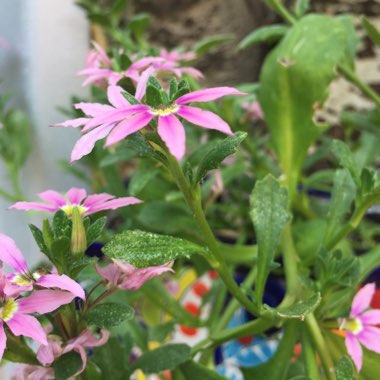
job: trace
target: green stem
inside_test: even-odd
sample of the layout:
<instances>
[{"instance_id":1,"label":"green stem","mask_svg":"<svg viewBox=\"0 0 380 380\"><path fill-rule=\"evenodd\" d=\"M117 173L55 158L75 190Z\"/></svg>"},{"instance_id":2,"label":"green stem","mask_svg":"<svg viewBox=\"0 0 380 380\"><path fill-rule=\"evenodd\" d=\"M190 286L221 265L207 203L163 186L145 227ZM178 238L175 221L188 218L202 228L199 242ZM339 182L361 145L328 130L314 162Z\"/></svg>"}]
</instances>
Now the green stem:
<instances>
[{"instance_id":1,"label":"green stem","mask_svg":"<svg viewBox=\"0 0 380 380\"><path fill-rule=\"evenodd\" d=\"M0 196L6 200L10 201L11 202L15 202L20 200L17 196L13 195L6 191L2 189L0 189Z\"/></svg>"},{"instance_id":2,"label":"green stem","mask_svg":"<svg viewBox=\"0 0 380 380\"><path fill-rule=\"evenodd\" d=\"M176 159L168 153L167 156L169 169L184 197L187 204L191 210L201 232L204 242L209 249L211 254L208 259L213 268L216 270L230 292L240 303L243 306L254 315L259 315L259 310L249 299L236 283L229 270L222 254L220 250L219 245L206 219L203 211L199 187L191 188L180 167Z\"/></svg>"},{"instance_id":3,"label":"green stem","mask_svg":"<svg viewBox=\"0 0 380 380\"><path fill-rule=\"evenodd\" d=\"M296 20L293 16L283 5L279 0L265 0L266 4L270 7L291 25L295 24Z\"/></svg>"},{"instance_id":4,"label":"green stem","mask_svg":"<svg viewBox=\"0 0 380 380\"><path fill-rule=\"evenodd\" d=\"M317 320L315 318L314 314L310 313L305 318L306 325L310 334L319 356L326 376L328 380L336 380L334 370L334 365L321 331L318 324Z\"/></svg>"},{"instance_id":5,"label":"green stem","mask_svg":"<svg viewBox=\"0 0 380 380\"><path fill-rule=\"evenodd\" d=\"M348 67L343 65L339 65L338 68L339 73L343 75L346 79L352 83L361 90L364 95L365 95L375 103L380 106L380 97L369 85L365 83Z\"/></svg>"},{"instance_id":6,"label":"green stem","mask_svg":"<svg viewBox=\"0 0 380 380\"><path fill-rule=\"evenodd\" d=\"M308 377L312 380L317 380L321 379L319 368L316 359L316 354L313 346L311 342L311 337L305 325L302 330L302 352Z\"/></svg>"},{"instance_id":7,"label":"green stem","mask_svg":"<svg viewBox=\"0 0 380 380\"><path fill-rule=\"evenodd\" d=\"M292 234L291 224L289 222L285 227L283 232L282 239L282 245L284 265L285 274L286 280L286 284L287 294L294 296L298 293L299 285L297 270L298 256L296 251Z\"/></svg>"}]
</instances>

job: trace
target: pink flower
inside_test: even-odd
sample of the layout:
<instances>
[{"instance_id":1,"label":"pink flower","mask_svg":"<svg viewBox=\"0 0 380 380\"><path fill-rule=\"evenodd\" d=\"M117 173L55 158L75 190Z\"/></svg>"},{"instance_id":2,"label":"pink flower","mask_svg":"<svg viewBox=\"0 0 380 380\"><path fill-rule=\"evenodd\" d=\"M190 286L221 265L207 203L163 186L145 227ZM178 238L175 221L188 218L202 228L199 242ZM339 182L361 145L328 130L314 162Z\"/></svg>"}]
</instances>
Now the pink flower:
<instances>
[{"instance_id":1,"label":"pink flower","mask_svg":"<svg viewBox=\"0 0 380 380\"><path fill-rule=\"evenodd\" d=\"M135 197L126 197L118 198L106 193L87 195L86 190L78 188L71 188L64 196L57 192L52 190L48 190L38 194L39 198L47 203L31 202L18 202L10 206L9 209L46 211L54 213L61 209L69 216L71 216L73 208L77 207L81 215L86 216L104 210L113 210L122 207L143 202Z\"/></svg>"},{"instance_id":2,"label":"pink flower","mask_svg":"<svg viewBox=\"0 0 380 380\"><path fill-rule=\"evenodd\" d=\"M101 334L100 337L95 337L90 331L86 329L77 337L69 340L63 347L59 337L49 336L47 345L40 346L40 347L37 353L37 358L43 366L47 366L52 364L56 358L71 351L75 351L81 356L82 362L82 368L73 376L77 376L85 370L87 361L86 348L103 346L109 340L109 332L105 330L101 330Z\"/></svg>"},{"instance_id":3,"label":"pink flower","mask_svg":"<svg viewBox=\"0 0 380 380\"><path fill-rule=\"evenodd\" d=\"M109 286L114 286L126 290L137 290L147 281L165 272L173 272L173 270L167 265L156 266L144 268L136 268L131 265L118 260L114 260L114 264L107 265L106 267L101 267L95 264L95 268L98 273L107 280Z\"/></svg>"},{"instance_id":4,"label":"pink flower","mask_svg":"<svg viewBox=\"0 0 380 380\"><path fill-rule=\"evenodd\" d=\"M85 300L85 295L84 291L80 285L66 275L50 274L39 271L31 273L19 249L13 239L5 235L0 233L0 260L13 268L16 272L9 275L7 277L9 281L5 285L5 292L9 295L13 296L18 295L23 291L28 291L32 290L34 286L38 286L46 288L57 288L69 292L68 298L72 297L70 301L75 297L79 297Z\"/></svg>"},{"instance_id":5,"label":"pink flower","mask_svg":"<svg viewBox=\"0 0 380 380\"><path fill-rule=\"evenodd\" d=\"M158 124L157 131L171 153L179 160L184 156L186 144L185 130L178 116L193 124L209 129L213 129L231 135L232 131L227 123L217 115L212 112L195 107L185 105L192 102L208 102L229 95L245 95L234 88L228 87L218 87L195 91L181 96L170 104L155 108L144 104L130 105L122 94L123 88L111 85L108 89L108 98L113 107L107 105L86 103L79 103L74 106L80 109L89 117L70 120L56 126L73 127L84 125L82 132L86 134L79 139L75 145L71 155L71 160L74 161L91 152L96 142L107 136L105 148L122 140L131 134L147 126L153 119L157 118ZM135 92L139 92L138 101L142 98L144 91L139 90L140 81ZM144 78L140 80L146 84L147 78Z\"/></svg>"},{"instance_id":6,"label":"pink flower","mask_svg":"<svg viewBox=\"0 0 380 380\"><path fill-rule=\"evenodd\" d=\"M55 375L53 367L47 368L35 365L19 365L16 369L15 374L10 378L13 380L55 380Z\"/></svg>"},{"instance_id":7,"label":"pink flower","mask_svg":"<svg viewBox=\"0 0 380 380\"><path fill-rule=\"evenodd\" d=\"M248 115L251 120L255 121L259 119L262 120L264 117L260 104L256 101L252 101L254 102L246 102L242 103L242 108L246 111Z\"/></svg>"},{"instance_id":8,"label":"pink flower","mask_svg":"<svg viewBox=\"0 0 380 380\"><path fill-rule=\"evenodd\" d=\"M55 310L62 305L70 302L73 298L72 293L66 291L54 290L44 290L34 291L29 297L12 297L7 294L7 280L3 272L0 270L0 301L1 305L0 312L0 362L6 346L6 335L4 329L4 322L15 336L23 335L30 338L43 345L48 345L46 334L38 320L29 314L34 313L43 314L51 312Z\"/></svg>"},{"instance_id":9,"label":"pink flower","mask_svg":"<svg viewBox=\"0 0 380 380\"><path fill-rule=\"evenodd\" d=\"M187 61L191 61L195 59L196 59L196 54L193 52L184 52L184 53L174 50L170 52L167 49L163 48L160 51L159 56L167 60L168 61L179 62L183 61L183 62Z\"/></svg>"},{"instance_id":10,"label":"pink flower","mask_svg":"<svg viewBox=\"0 0 380 380\"><path fill-rule=\"evenodd\" d=\"M376 289L374 282L366 285L358 291L353 300L351 308L350 316L342 321L341 326L346 332L345 342L348 354L350 355L354 362L358 372L360 372L362 365L362 352L361 343L369 350L380 354L380 329L376 325L380 324L380 310L375 310L369 309L371 301Z\"/></svg>"}]
</instances>

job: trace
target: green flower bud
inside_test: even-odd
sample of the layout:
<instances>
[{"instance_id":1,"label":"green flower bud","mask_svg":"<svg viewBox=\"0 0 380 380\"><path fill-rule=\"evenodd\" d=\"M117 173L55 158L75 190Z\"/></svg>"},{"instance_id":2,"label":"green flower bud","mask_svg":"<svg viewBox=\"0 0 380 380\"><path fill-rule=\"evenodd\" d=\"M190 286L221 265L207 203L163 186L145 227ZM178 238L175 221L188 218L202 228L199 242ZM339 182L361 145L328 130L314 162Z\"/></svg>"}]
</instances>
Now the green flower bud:
<instances>
[{"instance_id":1,"label":"green flower bud","mask_svg":"<svg viewBox=\"0 0 380 380\"><path fill-rule=\"evenodd\" d=\"M73 207L72 212L72 224L71 247L71 251L73 256L80 258L84 253L87 248L87 243L86 232L80 212L79 207Z\"/></svg>"}]
</instances>

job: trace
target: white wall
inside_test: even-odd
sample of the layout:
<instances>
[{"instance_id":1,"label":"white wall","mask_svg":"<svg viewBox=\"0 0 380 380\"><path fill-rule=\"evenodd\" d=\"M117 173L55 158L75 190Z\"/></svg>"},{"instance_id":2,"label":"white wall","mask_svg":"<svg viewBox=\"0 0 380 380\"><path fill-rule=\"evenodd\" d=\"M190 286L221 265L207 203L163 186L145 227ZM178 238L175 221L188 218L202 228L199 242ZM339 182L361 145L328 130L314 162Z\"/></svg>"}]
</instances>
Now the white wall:
<instances>
[{"instance_id":1,"label":"white wall","mask_svg":"<svg viewBox=\"0 0 380 380\"><path fill-rule=\"evenodd\" d=\"M86 91L81 85L81 79L74 74L83 67L88 46L88 26L82 11L76 7L73 0L0 0L0 39L4 39L12 46L8 49L0 48L0 77L3 81L0 87L1 93L9 91L13 92L13 101L15 105L23 107L29 115L33 125L34 140L32 158L23 172L22 185L23 191L29 200L35 199L36 193L48 189L56 189L63 192L70 187L78 184L71 176L62 172L55 162L60 159L68 159L72 147L78 136L78 132L70 129L48 128L50 124L65 120L65 116L56 110L57 106L68 106L71 94L85 95ZM4 211L10 203L0 198L0 231L9 235L15 239L30 263L35 263L40 257L27 226L30 222L39 224L43 217L37 214L30 215L20 211ZM0 188L9 187L4 168L0 162ZM0 371L0 379L5 379L10 376Z\"/></svg>"}]
</instances>

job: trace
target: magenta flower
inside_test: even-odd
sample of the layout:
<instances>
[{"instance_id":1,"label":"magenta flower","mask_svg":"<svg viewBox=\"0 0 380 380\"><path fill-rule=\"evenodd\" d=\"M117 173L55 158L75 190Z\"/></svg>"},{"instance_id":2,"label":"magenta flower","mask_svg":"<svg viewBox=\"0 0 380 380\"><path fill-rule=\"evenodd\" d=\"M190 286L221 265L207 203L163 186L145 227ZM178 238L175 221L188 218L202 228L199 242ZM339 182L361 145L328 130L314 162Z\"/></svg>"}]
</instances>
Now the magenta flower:
<instances>
[{"instance_id":1,"label":"magenta flower","mask_svg":"<svg viewBox=\"0 0 380 380\"><path fill-rule=\"evenodd\" d=\"M95 266L96 271L107 281L107 285L111 287L117 287L126 290L137 290L147 281L166 272L173 272L173 270L167 265L156 266L144 268L136 268L131 265L115 259L113 264L110 264L105 267Z\"/></svg>"},{"instance_id":2,"label":"magenta flower","mask_svg":"<svg viewBox=\"0 0 380 380\"><path fill-rule=\"evenodd\" d=\"M48 345L46 334L38 320L29 314L33 313L44 314L54 311L62 305L71 302L73 296L71 292L56 290L44 290L34 291L29 297L12 297L7 294L7 279L2 271L0 271L0 300L1 304L0 313L0 362L6 346L6 335L4 329L4 322L15 336L23 335L30 338L43 345Z\"/></svg>"},{"instance_id":3,"label":"magenta flower","mask_svg":"<svg viewBox=\"0 0 380 380\"><path fill-rule=\"evenodd\" d=\"M348 354L350 355L356 367L358 372L360 372L362 365L362 352L361 343L369 350L380 354L380 329L375 326L380 324L380 310L371 310L369 309L371 301L376 289L375 283L371 283L366 285L358 291L353 300L351 308L350 316L342 321L341 326L346 332L345 342Z\"/></svg>"},{"instance_id":4,"label":"magenta flower","mask_svg":"<svg viewBox=\"0 0 380 380\"><path fill-rule=\"evenodd\" d=\"M47 203L31 202L18 202L10 206L9 209L46 211L54 213L61 209L69 216L71 216L73 208L77 207L81 215L86 216L101 211L115 209L122 207L139 203L142 201L134 197L126 197L118 198L106 193L87 195L86 190L78 188L71 188L64 196L57 192L52 190L48 190L38 194L39 198Z\"/></svg>"},{"instance_id":5,"label":"magenta flower","mask_svg":"<svg viewBox=\"0 0 380 380\"><path fill-rule=\"evenodd\" d=\"M179 63L182 61L182 62L191 61L195 59L196 59L196 54L193 52L181 52L174 50L169 52L167 49L163 48L160 51L159 56L163 58L168 61L171 61Z\"/></svg>"},{"instance_id":6,"label":"magenta flower","mask_svg":"<svg viewBox=\"0 0 380 380\"><path fill-rule=\"evenodd\" d=\"M13 268L16 272L7 276L9 282L5 284L5 292L9 295L15 296L24 291L28 291L32 290L34 286L38 286L46 288L57 288L71 293L71 299L69 302L75 297L79 297L85 300L85 295L84 291L80 285L69 277L65 275L51 274L39 271L31 273L19 249L13 239L5 235L0 233L0 260Z\"/></svg>"},{"instance_id":7,"label":"magenta flower","mask_svg":"<svg viewBox=\"0 0 380 380\"><path fill-rule=\"evenodd\" d=\"M53 336L48 336L48 344L40 347L37 353L37 358L43 366L47 366L52 364L56 358L71 351L75 351L81 356L82 362L82 368L73 376L77 376L85 370L87 361L86 348L98 347L103 345L109 340L109 332L105 330L101 330L100 337L94 336L90 331L86 329L77 337L70 340L63 346L59 337Z\"/></svg>"},{"instance_id":8,"label":"magenta flower","mask_svg":"<svg viewBox=\"0 0 380 380\"><path fill-rule=\"evenodd\" d=\"M105 148L122 140L131 134L147 126L153 119L157 118L158 124L157 131L171 153L179 160L184 156L186 144L185 130L178 116L193 124L209 129L213 129L231 135L232 131L227 123L217 115L212 112L195 107L185 105L192 102L208 102L229 95L245 95L235 88L227 87L218 87L195 91L181 96L171 104L155 108L144 104L130 105L122 95L123 88L116 86L110 86L108 90L108 98L113 107L100 104L82 103L76 104L75 107L80 109L89 117L70 120L56 126L73 127L84 125L82 132L86 134L79 139L75 145L71 155L71 161L77 160L91 152L96 142L107 136ZM143 91L141 90L137 99L141 100ZM140 79L146 84L145 79ZM137 88L139 90L140 81Z\"/></svg>"}]
</instances>

